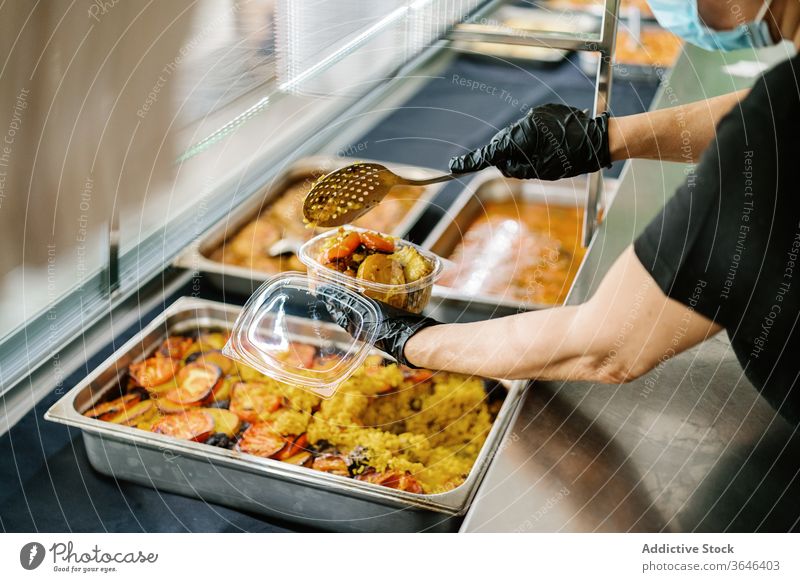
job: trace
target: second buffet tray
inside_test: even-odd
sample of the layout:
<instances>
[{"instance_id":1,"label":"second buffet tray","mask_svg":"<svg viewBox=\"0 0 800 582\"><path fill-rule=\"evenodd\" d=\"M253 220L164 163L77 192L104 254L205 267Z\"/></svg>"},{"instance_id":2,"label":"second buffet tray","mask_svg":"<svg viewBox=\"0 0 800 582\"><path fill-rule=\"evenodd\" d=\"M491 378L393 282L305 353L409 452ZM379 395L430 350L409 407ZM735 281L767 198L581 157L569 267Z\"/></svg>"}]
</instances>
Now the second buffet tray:
<instances>
[{"instance_id":1,"label":"second buffet tray","mask_svg":"<svg viewBox=\"0 0 800 582\"><path fill-rule=\"evenodd\" d=\"M270 245L283 237L303 242L319 232L306 228L302 221L302 201L306 192L317 178L343 166L362 160L325 156L317 156L298 160L273 180L259 195L255 196L219 221L209 231L188 247L176 260L175 265L205 274L212 283L226 291L249 295L263 282L279 272L305 270L291 252L277 259L265 256ZM423 187L396 187L389 195L393 197L357 221L355 225L401 237L407 234L440 189L441 184ZM390 165L405 177L422 179L436 176L437 172L420 166Z\"/></svg>"}]
</instances>

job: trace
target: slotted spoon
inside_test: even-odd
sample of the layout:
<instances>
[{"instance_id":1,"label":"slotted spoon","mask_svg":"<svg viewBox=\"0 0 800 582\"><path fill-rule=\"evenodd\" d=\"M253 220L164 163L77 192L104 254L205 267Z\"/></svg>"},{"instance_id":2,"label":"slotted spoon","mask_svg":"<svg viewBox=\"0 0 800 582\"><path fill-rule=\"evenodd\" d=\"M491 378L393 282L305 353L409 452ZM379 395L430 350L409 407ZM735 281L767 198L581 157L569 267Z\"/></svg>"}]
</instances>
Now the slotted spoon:
<instances>
[{"instance_id":1,"label":"slotted spoon","mask_svg":"<svg viewBox=\"0 0 800 582\"><path fill-rule=\"evenodd\" d=\"M423 186L448 181L457 177L454 173L427 179L410 179L399 176L381 164L371 163L356 163L339 169L324 176L317 181L305 198L303 209L305 219L310 223L324 227L341 226L352 222L379 204L393 187L400 185Z\"/></svg>"}]
</instances>

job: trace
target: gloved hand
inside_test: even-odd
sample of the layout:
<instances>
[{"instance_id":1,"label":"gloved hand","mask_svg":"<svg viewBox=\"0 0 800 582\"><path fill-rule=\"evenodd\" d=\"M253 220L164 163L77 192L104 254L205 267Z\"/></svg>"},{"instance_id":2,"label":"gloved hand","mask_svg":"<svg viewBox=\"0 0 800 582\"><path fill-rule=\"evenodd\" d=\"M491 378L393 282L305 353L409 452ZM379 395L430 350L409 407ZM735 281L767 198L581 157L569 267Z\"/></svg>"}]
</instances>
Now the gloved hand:
<instances>
[{"instance_id":1,"label":"gloved hand","mask_svg":"<svg viewBox=\"0 0 800 582\"><path fill-rule=\"evenodd\" d=\"M434 319L414 314L365 297L362 298L375 305L382 317L381 322L376 322L371 313L341 288L334 285L324 285L316 290L316 295L323 303L334 322L352 335L355 335L362 321L368 326L377 326L376 347L395 358L400 364L413 368L417 368L405 359L404 352L405 343L419 330L441 323Z\"/></svg>"},{"instance_id":2,"label":"gloved hand","mask_svg":"<svg viewBox=\"0 0 800 582\"><path fill-rule=\"evenodd\" d=\"M593 172L611 165L608 137L608 112L592 119L579 109L561 104L546 104L530 110L527 115L497 133L488 144L465 155L452 158L449 165L452 173L461 173L477 171L495 165L505 176L525 179L536 178L544 180L555 180Z\"/></svg>"}]
</instances>

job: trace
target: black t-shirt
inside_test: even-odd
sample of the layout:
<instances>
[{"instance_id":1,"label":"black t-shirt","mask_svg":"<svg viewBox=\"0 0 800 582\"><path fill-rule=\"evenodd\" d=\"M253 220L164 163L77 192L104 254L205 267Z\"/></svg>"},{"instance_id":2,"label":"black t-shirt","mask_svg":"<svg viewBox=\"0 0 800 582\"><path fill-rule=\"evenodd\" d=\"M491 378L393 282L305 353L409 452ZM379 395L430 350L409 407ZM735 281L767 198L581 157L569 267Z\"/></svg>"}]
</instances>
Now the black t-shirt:
<instances>
[{"instance_id":1,"label":"black t-shirt","mask_svg":"<svg viewBox=\"0 0 800 582\"><path fill-rule=\"evenodd\" d=\"M708 147L695 171L634 243L636 255L665 293L725 327L745 374L775 409L791 422L800 423L800 327L798 320L800 301L800 56L780 63L758 80L750 94L718 124L716 140Z\"/></svg>"}]
</instances>

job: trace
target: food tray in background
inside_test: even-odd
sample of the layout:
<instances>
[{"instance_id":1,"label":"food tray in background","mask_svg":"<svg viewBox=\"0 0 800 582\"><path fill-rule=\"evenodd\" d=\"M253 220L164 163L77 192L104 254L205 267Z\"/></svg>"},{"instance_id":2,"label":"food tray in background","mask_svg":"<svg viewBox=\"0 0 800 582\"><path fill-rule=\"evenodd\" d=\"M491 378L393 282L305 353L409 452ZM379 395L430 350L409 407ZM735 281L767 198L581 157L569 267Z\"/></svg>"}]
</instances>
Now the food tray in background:
<instances>
[{"instance_id":1,"label":"food tray in background","mask_svg":"<svg viewBox=\"0 0 800 582\"><path fill-rule=\"evenodd\" d=\"M614 75L624 79L659 82L672 67L680 55L683 47L683 41L672 33L657 26L642 26L640 41L634 41L629 31L622 27L618 29L613 67ZM579 56L579 62L582 70L588 74L596 74L599 53L582 52Z\"/></svg>"},{"instance_id":2,"label":"food tray in background","mask_svg":"<svg viewBox=\"0 0 800 582\"><path fill-rule=\"evenodd\" d=\"M579 13L563 14L536 9L504 5L486 19L477 23L469 23L469 26L483 25L533 33L537 31L553 32L566 31L590 34L599 30L600 20L594 16ZM487 56L538 62L544 65L558 64L566 58L570 51L550 48L487 42L454 41L452 47L457 50Z\"/></svg>"},{"instance_id":3,"label":"food tray in background","mask_svg":"<svg viewBox=\"0 0 800 582\"><path fill-rule=\"evenodd\" d=\"M316 178L348 164L367 161L328 156L318 156L300 159L270 182L260 195L256 195L216 223L205 235L187 247L175 261L174 265L205 274L212 283L226 291L249 295L262 283L279 272L306 270L294 255L286 255L279 266L275 260L265 260L263 268L257 257L246 264L235 264L223 261L223 255L242 243L252 249L261 239L272 236L270 224L284 232L284 225L277 225L269 216L273 211L290 225L289 234L308 239L325 229L308 230L302 222L302 198L297 206L281 196L294 188L310 188ZM423 187L414 187L421 192L413 204L402 201L391 203L410 206L402 212L397 211L398 220L383 220L392 227L384 231L384 225L373 225L375 220L385 216L386 203L362 217L354 224L403 238L419 218L442 186L432 185ZM392 164L391 168L410 178L421 179L439 175L433 170L419 167ZM253 222L263 216L258 229L253 230ZM395 195L399 188L395 188L390 195ZM246 233L237 239L237 234Z\"/></svg>"},{"instance_id":4,"label":"food tray in background","mask_svg":"<svg viewBox=\"0 0 800 582\"><path fill-rule=\"evenodd\" d=\"M319 529L341 531L452 531L458 527L458 517L465 512L518 407L526 382L506 382L507 392L490 431L466 480L458 487L440 494L414 494L282 462L195 442L174 439L163 435L87 417L81 414L118 388L130 365L150 355L168 335L231 328L239 308L196 298L181 298L136 335L47 411L45 419L76 427L82 431L89 461L96 470L109 476ZM296 340L314 344L316 335L311 331Z\"/></svg>"},{"instance_id":5,"label":"food tray in background","mask_svg":"<svg viewBox=\"0 0 800 582\"><path fill-rule=\"evenodd\" d=\"M580 245L586 189L586 177L551 182L509 179L492 170L478 175L461 194L421 245L447 260L449 264L439 281L434 287L432 304L455 307L462 312L502 314L548 308L563 303L583 259L584 250ZM451 257L476 222L487 233L486 262L478 265L486 267L460 272L460 285L452 287L448 284L460 263ZM520 273L519 266L535 245L548 250L543 265L533 276L531 287L514 286L512 277ZM558 300L549 303L532 299L541 295L539 283L546 285L553 265L569 265L568 275L558 287ZM544 216L546 227L534 229L533 236L520 239L518 223L526 208L533 209L534 216ZM564 248L568 253L553 254L550 249L559 249L548 241L559 229L567 231L573 241L565 241ZM604 187L608 200L617 188L617 180L604 179ZM486 222L487 208L501 211L490 225ZM565 216L575 224L561 225L553 221L563 220ZM493 281L498 282L492 292L484 291ZM514 250L513 244L521 245ZM500 220L506 216L510 221ZM474 276L466 276L474 271Z\"/></svg>"},{"instance_id":6,"label":"food tray in background","mask_svg":"<svg viewBox=\"0 0 800 582\"><path fill-rule=\"evenodd\" d=\"M537 5L546 10L580 11L598 17L602 17L605 10L605 0L538 0ZM655 17L646 0L621 0L619 11L619 18L624 19L631 17L646 19L654 21Z\"/></svg>"}]
</instances>

